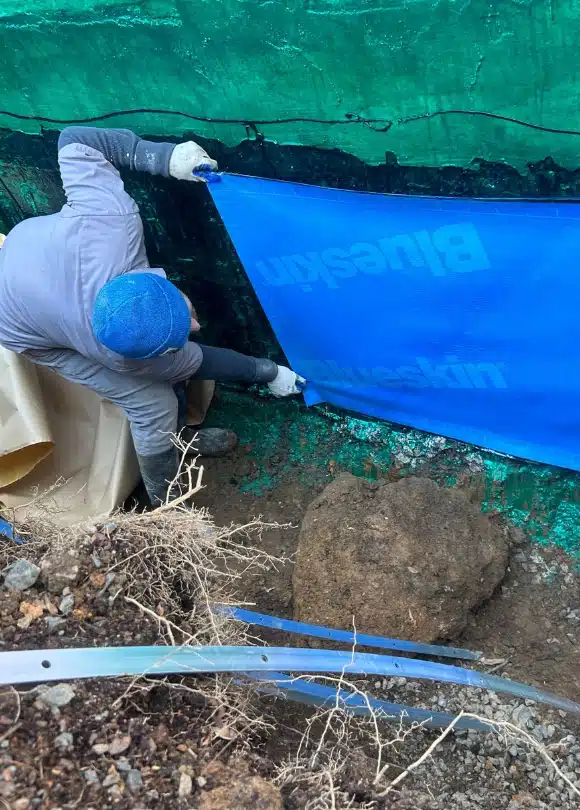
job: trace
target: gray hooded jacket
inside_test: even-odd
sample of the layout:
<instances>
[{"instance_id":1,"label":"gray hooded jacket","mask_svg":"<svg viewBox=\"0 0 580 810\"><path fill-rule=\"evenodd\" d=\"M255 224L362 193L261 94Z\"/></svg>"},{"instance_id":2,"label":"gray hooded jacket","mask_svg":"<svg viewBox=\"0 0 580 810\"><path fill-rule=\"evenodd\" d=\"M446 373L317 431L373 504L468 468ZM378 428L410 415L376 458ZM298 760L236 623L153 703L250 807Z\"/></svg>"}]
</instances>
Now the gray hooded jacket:
<instances>
[{"instance_id":1,"label":"gray hooded jacket","mask_svg":"<svg viewBox=\"0 0 580 810\"><path fill-rule=\"evenodd\" d=\"M8 235L0 252L0 344L58 372L69 380L83 384L124 409L129 418L137 451L144 456L166 451L171 445L169 434L177 428L177 403L172 386L195 375L204 357L198 344L191 342L174 354L142 361L124 358L110 351L96 340L90 323L94 301L103 284L120 274L143 271L165 275L163 270L149 267L143 237L143 228L137 205L125 190L117 168L126 167L168 177L173 144L147 142L127 131L75 127L64 130L60 137L58 159L67 202L57 214L32 218L17 225Z\"/></svg>"}]
</instances>

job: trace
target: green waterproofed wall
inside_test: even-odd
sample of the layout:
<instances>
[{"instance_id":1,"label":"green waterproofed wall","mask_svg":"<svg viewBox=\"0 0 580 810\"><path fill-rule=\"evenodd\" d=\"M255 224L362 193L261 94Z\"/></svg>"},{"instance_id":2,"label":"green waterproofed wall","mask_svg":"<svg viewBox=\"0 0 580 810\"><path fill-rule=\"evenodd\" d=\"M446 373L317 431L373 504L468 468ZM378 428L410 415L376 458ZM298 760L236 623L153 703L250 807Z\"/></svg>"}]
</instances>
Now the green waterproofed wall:
<instances>
[{"instance_id":1,"label":"green waterproofed wall","mask_svg":"<svg viewBox=\"0 0 580 810\"><path fill-rule=\"evenodd\" d=\"M373 164L382 162L386 151L396 154L401 163L435 166L449 163L464 166L477 157L520 167L549 155L563 166L576 167L580 138L544 131L469 113L475 111L514 118L540 127L580 130L579 48L580 17L578 0L141 0L134 3L117 0L5 0L0 6L0 67L3 110L34 117L85 118L128 108L166 108L213 120L196 125L197 132L232 146L245 136L244 122L287 120L279 124L257 123L257 129L269 139L343 150ZM186 121L160 114L116 118L116 123L154 134L179 133ZM37 122L23 120L17 125L29 132L39 131ZM0 114L0 126L13 127L15 120ZM450 110L464 111L456 114L435 115ZM216 123L226 118L240 123Z\"/></svg>"}]
</instances>

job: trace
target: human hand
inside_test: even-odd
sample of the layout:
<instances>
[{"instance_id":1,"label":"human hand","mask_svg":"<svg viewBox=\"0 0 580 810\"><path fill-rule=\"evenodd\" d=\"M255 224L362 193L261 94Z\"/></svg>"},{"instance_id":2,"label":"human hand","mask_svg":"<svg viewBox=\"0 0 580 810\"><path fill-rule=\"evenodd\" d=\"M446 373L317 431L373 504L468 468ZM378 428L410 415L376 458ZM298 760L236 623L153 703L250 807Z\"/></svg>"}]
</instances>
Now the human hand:
<instances>
[{"instance_id":1,"label":"human hand","mask_svg":"<svg viewBox=\"0 0 580 810\"><path fill-rule=\"evenodd\" d=\"M182 292L183 297L187 305L190 314L191 322L191 332L196 332L200 331L201 327L199 321L196 311L191 301L187 295Z\"/></svg>"},{"instance_id":2,"label":"human hand","mask_svg":"<svg viewBox=\"0 0 580 810\"><path fill-rule=\"evenodd\" d=\"M276 397L280 398L301 393L301 388L307 381L288 368L283 366L278 366L278 373L274 380L268 384L269 391Z\"/></svg>"},{"instance_id":3,"label":"human hand","mask_svg":"<svg viewBox=\"0 0 580 810\"><path fill-rule=\"evenodd\" d=\"M169 166L169 174L176 179L194 182L205 182L204 178L198 175L193 174L194 171L208 172L215 172L218 168L217 162L210 158L203 148L193 141L189 141L176 145L171 156Z\"/></svg>"},{"instance_id":4,"label":"human hand","mask_svg":"<svg viewBox=\"0 0 580 810\"><path fill-rule=\"evenodd\" d=\"M201 327L197 313L195 309L192 304L191 309L191 332L195 333L200 331Z\"/></svg>"}]
</instances>

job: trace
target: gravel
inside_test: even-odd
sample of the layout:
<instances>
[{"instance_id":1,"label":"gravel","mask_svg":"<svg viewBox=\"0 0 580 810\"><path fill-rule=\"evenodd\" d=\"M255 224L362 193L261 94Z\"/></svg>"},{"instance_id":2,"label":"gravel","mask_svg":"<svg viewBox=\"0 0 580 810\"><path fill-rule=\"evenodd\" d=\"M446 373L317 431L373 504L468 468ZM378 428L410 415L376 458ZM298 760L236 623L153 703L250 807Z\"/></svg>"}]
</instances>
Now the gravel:
<instances>
[{"instance_id":1,"label":"gravel","mask_svg":"<svg viewBox=\"0 0 580 810\"><path fill-rule=\"evenodd\" d=\"M512 713L512 722L516 725L525 730L534 728L534 718L536 714L531 708L525 705L521 705L516 707Z\"/></svg>"},{"instance_id":2,"label":"gravel","mask_svg":"<svg viewBox=\"0 0 580 810\"><path fill-rule=\"evenodd\" d=\"M430 794L428 807L438 810L486 810L579 810L580 799L534 747L521 739L460 729L440 745L429 760L417 769L407 782ZM499 721L507 721L523 729L541 744L575 786L580 791L580 732L577 738L565 724L574 722L574 717L532 701L507 700L504 696L469 687L445 686L439 687L398 678L382 680L381 691L388 694L388 699L397 702L406 702L429 709L450 711L453 715L462 710ZM419 732L415 741L417 758L428 745Z\"/></svg>"}]
</instances>

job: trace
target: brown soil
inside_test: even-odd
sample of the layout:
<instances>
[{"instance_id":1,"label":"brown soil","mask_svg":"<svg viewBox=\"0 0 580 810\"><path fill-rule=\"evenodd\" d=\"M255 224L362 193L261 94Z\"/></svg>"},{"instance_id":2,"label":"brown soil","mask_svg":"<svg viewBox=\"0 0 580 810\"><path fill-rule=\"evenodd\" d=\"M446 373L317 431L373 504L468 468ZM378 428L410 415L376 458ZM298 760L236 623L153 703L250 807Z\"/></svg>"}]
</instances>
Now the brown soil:
<instances>
[{"instance_id":1,"label":"brown soil","mask_svg":"<svg viewBox=\"0 0 580 810\"><path fill-rule=\"evenodd\" d=\"M189 678L184 689L182 680L172 677L168 682L150 681L132 689L127 698L128 680L75 681L73 701L57 710L44 706L33 686L1 690L0 703L0 810L113 810L222 810L247 807L293 810L304 808L313 795L297 786L271 787L276 768L294 754L310 709L260 698L259 706L274 728L234 737L223 733L223 719L212 696L213 683L210 679ZM458 644L484 651L487 658L505 659L497 673L536 685L577 700L580 694L578 658L580 627L580 588L570 560L559 552L526 545L513 553L506 580L486 604L471 616ZM75 613L51 632L43 618L22 629L17 626L22 598L0 590L0 642L2 649L23 649L160 643L158 626L132 606L119 600L111 604L97 596L101 582L86 569L75 589ZM209 461L206 474L207 487L197 498L197 505L208 507L218 525L244 522L255 515L291 526L267 531L262 539L267 551L278 557L295 554L300 523L310 502L331 479L310 487L290 479L260 497L239 492L238 483L247 470L247 459L242 452L231 459ZM466 777L441 776L432 782L409 779L409 789L376 803L376 808L465 808L483 810L507 808L512 797L528 787L515 762L505 787L473 804L438 803L437 797L445 786L461 791ZM257 610L292 617L292 563L243 577L239 598L255 603ZM352 759L347 786L356 798L352 807L366 807L372 799L364 773L373 767L362 751ZM442 694L432 686L420 693L395 696L410 703ZM265 638L296 645L306 640L272 633ZM454 767L451 747L440 755L451 775ZM59 747L55 741L63 733L72 735L72 747ZM129 772L138 771L142 783L131 789ZM42 587L23 598L45 599ZM419 738L419 754L434 737ZM563 722L556 714L543 722ZM391 750L395 771L399 753Z\"/></svg>"},{"instance_id":2,"label":"brown soil","mask_svg":"<svg viewBox=\"0 0 580 810\"><path fill-rule=\"evenodd\" d=\"M580 696L580 612L567 619L568 614L580 607L580 578L576 572L578 564L557 548L529 544L512 553L506 579L490 600L470 617L467 627L457 642L463 646L483 651L487 658L507 658L501 674L540 686L577 700ZM296 555L301 522L309 505L332 479L331 474L315 486L306 486L295 480L286 480L277 488L257 496L239 491L238 482L247 469L247 460L242 453L233 459L210 460L206 478L209 486L197 496L197 503L208 508L219 524L259 515L265 520L292 524L288 528L270 531L263 536L269 554ZM248 579L244 584L244 597L256 604L258 610L292 618L292 565L288 564L279 571L273 570Z\"/></svg>"}]
</instances>

